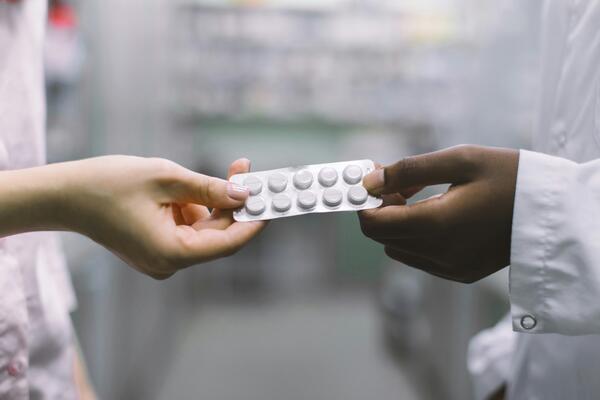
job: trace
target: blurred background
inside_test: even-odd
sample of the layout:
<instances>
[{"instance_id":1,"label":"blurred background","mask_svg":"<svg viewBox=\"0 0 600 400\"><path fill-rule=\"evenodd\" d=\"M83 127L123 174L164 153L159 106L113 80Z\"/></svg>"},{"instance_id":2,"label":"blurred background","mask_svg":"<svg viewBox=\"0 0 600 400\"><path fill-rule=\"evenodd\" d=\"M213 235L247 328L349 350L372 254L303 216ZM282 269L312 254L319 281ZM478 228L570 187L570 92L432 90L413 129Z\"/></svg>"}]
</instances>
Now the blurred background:
<instances>
[{"instance_id":1,"label":"blurred background","mask_svg":"<svg viewBox=\"0 0 600 400\"><path fill-rule=\"evenodd\" d=\"M529 144L536 99L540 0L118 0L52 1L49 16L47 49L48 149L51 162L115 153L165 157L206 174L224 176L229 163L240 156L251 158L255 171L301 164L370 158L383 163L464 142L526 148ZM445 282L386 259L381 247L363 238L353 212L279 220L271 224L261 237L233 257L187 270L164 282L155 282L128 269L117 258L85 238L65 233L63 237L80 305L73 318L92 380L102 399L298 400L303 399L469 399L473 395L466 367L466 348L472 335L496 322L508 309L506 271L470 286Z\"/></svg>"}]
</instances>

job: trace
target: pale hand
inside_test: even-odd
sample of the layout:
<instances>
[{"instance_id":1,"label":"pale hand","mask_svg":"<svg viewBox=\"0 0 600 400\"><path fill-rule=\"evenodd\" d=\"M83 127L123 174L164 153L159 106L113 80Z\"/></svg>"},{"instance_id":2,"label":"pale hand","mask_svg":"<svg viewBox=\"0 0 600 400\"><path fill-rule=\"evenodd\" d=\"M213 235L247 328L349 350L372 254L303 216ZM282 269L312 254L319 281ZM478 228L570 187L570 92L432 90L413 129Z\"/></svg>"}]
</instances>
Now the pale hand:
<instances>
[{"instance_id":1,"label":"pale hand","mask_svg":"<svg viewBox=\"0 0 600 400\"><path fill-rule=\"evenodd\" d=\"M67 230L84 234L116 254L134 268L156 279L168 278L182 268L233 254L261 231L266 226L263 222L236 223L232 217L232 209L242 206L249 194L246 188L240 187L223 180L196 173L168 160L125 156L108 156L51 165L31 169L1 172L0 179L3 187L0 191L0 236L38 230ZM250 165L249 160L241 159L231 165L229 174L248 172Z\"/></svg>"}]
</instances>

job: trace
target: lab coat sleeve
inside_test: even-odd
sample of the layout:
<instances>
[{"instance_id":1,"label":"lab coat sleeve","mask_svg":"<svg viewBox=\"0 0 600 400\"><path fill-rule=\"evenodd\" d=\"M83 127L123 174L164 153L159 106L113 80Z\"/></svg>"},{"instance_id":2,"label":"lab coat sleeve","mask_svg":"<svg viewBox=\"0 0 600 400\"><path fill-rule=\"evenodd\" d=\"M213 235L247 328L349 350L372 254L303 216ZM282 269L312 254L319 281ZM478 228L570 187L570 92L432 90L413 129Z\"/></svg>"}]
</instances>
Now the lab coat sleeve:
<instances>
[{"instance_id":1,"label":"lab coat sleeve","mask_svg":"<svg viewBox=\"0 0 600 400\"><path fill-rule=\"evenodd\" d=\"M508 382L511 371L511 363L516 341L516 334L511 328L511 316L509 314L494 326L479 333L470 341L467 356L467 365L471 378L473 384L474 396L476 400L484 400L488 399L504 385Z\"/></svg>"},{"instance_id":2,"label":"lab coat sleeve","mask_svg":"<svg viewBox=\"0 0 600 400\"><path fill-rule=\"evenodd\" d=\"M600 160L579 164L560 158L521 150L513 219L510 276L510 291L512 322L514 331L534 333L556 333L569 335L600 334Z\"/></svg>"}]
</instances>

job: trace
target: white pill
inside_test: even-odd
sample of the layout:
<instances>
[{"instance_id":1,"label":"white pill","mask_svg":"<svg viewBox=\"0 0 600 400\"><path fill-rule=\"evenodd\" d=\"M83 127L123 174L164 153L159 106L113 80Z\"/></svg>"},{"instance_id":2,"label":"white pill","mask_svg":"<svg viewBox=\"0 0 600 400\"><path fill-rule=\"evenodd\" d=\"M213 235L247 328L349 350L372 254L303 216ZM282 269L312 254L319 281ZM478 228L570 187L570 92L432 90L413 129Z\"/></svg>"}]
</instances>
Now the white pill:
<instances>
[{"instance_id":1,"label":"white pill","mask_svg":"<svg viewBox=\"0 0 600 400\"><path fill-rule=\"evenodd\" d=\"M314 192L306 190L299 193L297 199L297 203L299 207L305 210L309 210L315 207L317 202L317 197Z\"/></svg>"},{"instance_id":2,"label":"white pill","mask_svg":"<svg viewBox=\"0 0 600 400\"><path fill-rule=\"evenodd\" d=\"M321 185L325 187L330 187L334 185L337 181L338 177L337 171L334 168L330 167L325 167L319 172L318 179Z\"/></svg>"},{"instance_id":3,"label":"white pill","mask_svg":"<svg viewBox=\"0 0 600 400\"><path fill-rule=\"evenodd\" d=\"M344 181L349 184L352 185L359 183L361 181L363 174L362 170L359 166L355 165L349 165L344 169L343 174Z\"/></svg>"},{"instance_id":4,"label":"white pill","mask_svg":"<svg viewBox=\"0 0 600 400\"><path fill-rule=\"evenodd\" d=\"M355 187L351 187L348 191L348 198L349 202L355 205L361 205L365 203L367 201L368 197L368 193L366 189L362 186L353 186Z\"/></svg>"},{"instance_id":5,"label":"white pill","mask_svg":"<svg viewBox=\"0 0 600 400\"><path fill-rule=\"evenodd\" d=\"M260 197L251 197L247 199L245 207L247 213L251 215L256 216L260 215L265 211L266 207L265 201Z\"/></svg>"},{"instance_id":6,"label":"white pill","mask_svg":"<svg viewBox=\"0 0 600 400\"><path fill-rule=\"evenodd\" d=\"M329 188L324 191L323 196L323 201L327 206L331 207L335 207L341 204L343 197L342 193L340 190L333 188Z\"/></svg>"},{"instance_id":7,"label":"white pill","mask_svg":"<svg viewBox=\"0 0 600 400\"><path fill-rule=\"evenodd\" d=\"M270 191L275 193L279 193L285 190L287 186L287 178L285 175L276 172L276 173L271 174L268 179L268 186Z\"/></svg>"},{"instance_id":8,"label":"white pill","mask_svg":"<svg viewBox=\"0 0 600 400\"><path fill-rule=\"evenodd\" d=\"M254 176L248 176L243 182L243 186L247 187L251 195L256 195L260 193L262 191L263 185L261 180Z\"/></svg>"},{"instance_id":9,"label":"white pill","mask_svg":"<svg viewBox=\"0 0 600 400\"><path fill-rule=\"evenodd\" d=\"M293 181L296 188L302 190L307 189L312 185L313 181L313 176L311 172L307 170L303 170L298 172L294 175Z\"/></svg>"},{"instance_id":10,"label":"white pill","mask_svg":"<svg viewBox=\"0 0 600 400\"><path fill-rule=\"evenodd\" d=\"M278 194L273 197L272 202L272 206L274 210L280 212L284 212L288 211L291 207L291 199L285 194Z\"/></svg>"}]
</instances>

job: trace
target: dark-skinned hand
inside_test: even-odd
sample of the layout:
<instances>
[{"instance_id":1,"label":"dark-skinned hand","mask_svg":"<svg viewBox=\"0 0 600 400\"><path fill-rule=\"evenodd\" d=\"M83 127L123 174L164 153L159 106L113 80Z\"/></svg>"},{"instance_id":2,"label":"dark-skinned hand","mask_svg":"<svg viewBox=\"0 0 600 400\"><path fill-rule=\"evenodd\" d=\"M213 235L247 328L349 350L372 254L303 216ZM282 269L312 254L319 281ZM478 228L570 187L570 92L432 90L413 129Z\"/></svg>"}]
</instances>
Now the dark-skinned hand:
<instances>
[{"instance_id":1,"label":"dark-skinned hand","mask_svg":"<svg viewBox=\"0 0 600 400\"><path fill-rule=\"evenodd\" d=\"M436 152L406 158L394 164L378 169L365 177L364 186L373 194L383 196L384 204L381 208L359 212L359 217L362 230L366 236L384 245L386 254L395 260L445 279L467 283L479 280L509 265L510 257L512 221L519 156L517 150L463 145ZM439 184L451 184L445 193L408 205L406 200L425 187Z\"/></svg>"}]
</instances>

